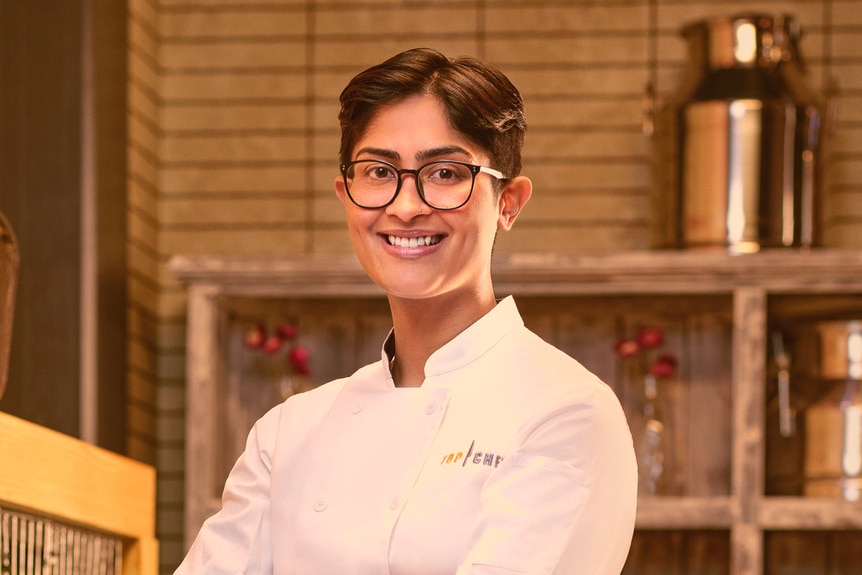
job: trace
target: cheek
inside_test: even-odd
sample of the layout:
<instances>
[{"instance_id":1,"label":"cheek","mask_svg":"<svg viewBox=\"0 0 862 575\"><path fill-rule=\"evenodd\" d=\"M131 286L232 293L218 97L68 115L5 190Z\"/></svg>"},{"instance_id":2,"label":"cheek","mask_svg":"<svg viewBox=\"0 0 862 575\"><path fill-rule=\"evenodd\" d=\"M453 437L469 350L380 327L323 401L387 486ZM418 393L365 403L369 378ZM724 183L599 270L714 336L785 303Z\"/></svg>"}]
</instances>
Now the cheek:
<instances>
[{"instance_id":1,"label":"cheek","mask_svg":"<svg viewBox=\"0 0 862 575\"><path fill-rule=\"evenodd\" d=\"M368 230L371 225L371 218L360 210L348 206L346 213L346 217L348 232L355 247L359 248L362 241L368 241Z\"/></svg>"},{"instance_id":2,"label":"cheek","mask_svg":"<svg viewBox=\"0 0 862 575\"><path fill-rule=\"evenodd\" d=\"M500 206L496 200L496 196L490 194L485 200L474 215L474 225L484 233L495 233L499 227L500 215Z\"/></svg>"},{"instance_id":3,"label":"cheek","mask_svg":"<svg viewBox=\"0 0 862 575\"><path fill-rule=\"evenodd\" d=\"M495 213L490 206L483 206L482 211L476 210L458 224L467 232L465 239L465 246L478 257L485 258L493 245L494 239L497 233L498 223L498 219Z\"/></svg>"},{"instance_id":4,"label":"cheek","mask_svg":"<svg viewBox=\"0 0 862 575\"><path fill-rule=\"evenodd\" d=\"M361 219L352 219L348 225L351 239L357 249L358 250L376 240L376 236L372 234L368 231L368 225Z\"/></svg>"}]
</instances>

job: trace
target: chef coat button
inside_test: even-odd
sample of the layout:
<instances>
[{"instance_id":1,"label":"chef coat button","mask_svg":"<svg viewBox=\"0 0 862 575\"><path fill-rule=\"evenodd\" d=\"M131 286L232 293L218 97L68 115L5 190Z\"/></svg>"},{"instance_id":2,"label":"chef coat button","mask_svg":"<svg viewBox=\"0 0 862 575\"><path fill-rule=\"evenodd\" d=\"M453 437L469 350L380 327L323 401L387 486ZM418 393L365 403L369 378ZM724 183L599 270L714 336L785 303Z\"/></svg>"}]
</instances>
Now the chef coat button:
<instances>
[{"instance_id":1,"label":"chef coat button","mask_svg":"<svg viewBox=\"0 0 862 575\"><path fill-rule=\"evenodd\" d=\"M400 499L398 496L394 496L396 497L393 497L390 503L390 510L394 511L395 510L399 507L400 503Z\"/></svg>"},{"instance_id":2,"label":"chef coat button","mask_svg":"<svg viewBox=\"0 0 862 575\"><path fill-rule=\"evenodd\" d=\"M314 510L319 512L323 511L327 508L328 504L327 501L323 498L319 498L315 501L314 506Z\"/></svg>"},{"instance_id":3,"label":"chef coat button","mask_svg":"<svg viewBox=\"0 0 862 575\"><path fill-rule=\"evenodd\" d=\"M363 410L364 406L364 402L360 401L358 401L353 405L352 410L351 410L353 414L357 414Z\"/></svg>"},{"instance_id":4,"label":"chef coat button","mask_svg":"<svg viewBox=\"0 0 862 575\"><path fill-rule=\"evenodd\" d=\"M438 405L436 401L429 401L425 406L425 412L427 415L431 415L436 410L437 406Z\"/></svg>"}]
</instances>

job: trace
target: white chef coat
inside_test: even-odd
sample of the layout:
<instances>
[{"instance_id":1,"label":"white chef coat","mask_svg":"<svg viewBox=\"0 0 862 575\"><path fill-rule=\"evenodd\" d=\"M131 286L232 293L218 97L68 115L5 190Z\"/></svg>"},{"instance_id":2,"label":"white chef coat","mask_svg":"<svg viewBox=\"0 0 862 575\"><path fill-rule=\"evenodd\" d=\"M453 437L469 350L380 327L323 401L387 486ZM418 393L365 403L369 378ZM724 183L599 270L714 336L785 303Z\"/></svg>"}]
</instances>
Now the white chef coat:
<instances>
[{"instance_id":1,"label":"white chef coat","mask_svg":"<svg viewBox=\"0 0 862 575\"><path fill-rule=\"evenodd\" d=\"M177 574L443 575L540 574L604 575L620 573L631 543L636 507L637 475L631 436L619 403L612 390L577 362L526 329L511 296L431 356L425 366L425 381L420 388L396 388L389 372L386 345L379 361L360 369L351 376L292 397L263 416L250 432L246 447L226 482L221 511L206 521Z\"/></svg>"}]
</instances>

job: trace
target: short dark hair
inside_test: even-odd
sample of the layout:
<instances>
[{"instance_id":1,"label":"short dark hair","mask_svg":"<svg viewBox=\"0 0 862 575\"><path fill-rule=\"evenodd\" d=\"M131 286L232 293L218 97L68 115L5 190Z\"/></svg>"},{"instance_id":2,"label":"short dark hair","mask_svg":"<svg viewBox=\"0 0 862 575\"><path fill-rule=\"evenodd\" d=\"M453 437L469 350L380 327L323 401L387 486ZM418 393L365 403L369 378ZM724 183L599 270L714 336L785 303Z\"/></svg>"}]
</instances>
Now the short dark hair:
<instances>
[{"instance_id":1,"label":"short dark hair","mask_svg":"<svg viewBox=\"0 0 862 575\"><path fill-rule=\"evenodd\" d=\"M452 126L488 153L493 167L503 172L508 179L519 175L521 168L521 151L527 126L522 98L518 90L502 72L493 66L472 57L449 58L434 49L418 48L400 53L357 74L341 92L339 120L341 129L340 162L345 163L350 161L356 142L360 139L380 107L409 96L424 94L436 96L443 103Z\"/></svg>"}]
</instances>

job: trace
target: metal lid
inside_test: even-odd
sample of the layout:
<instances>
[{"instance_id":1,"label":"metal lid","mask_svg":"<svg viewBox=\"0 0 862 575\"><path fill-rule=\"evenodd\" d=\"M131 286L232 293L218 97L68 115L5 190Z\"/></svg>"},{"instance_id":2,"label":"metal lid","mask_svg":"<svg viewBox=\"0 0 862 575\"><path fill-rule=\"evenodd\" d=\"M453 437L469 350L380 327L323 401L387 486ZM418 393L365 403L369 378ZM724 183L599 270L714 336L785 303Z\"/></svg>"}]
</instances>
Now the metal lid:
<instances>
[{"instance_id":1,"label":"metal lid","mask_svg":"<svg viewBox=\"0 0 862 575\"><path fill-rule=\"evenodd\" d=\"M700 64L716 69L731 68L772 67L781 62L798 59L796 43L801 33L798 22L793 15L772 15L761 13L741 13L735 15L709 18L684 25L681 29L681 35L689 40L691 50Z\"/></svg>"}]
</instances>

